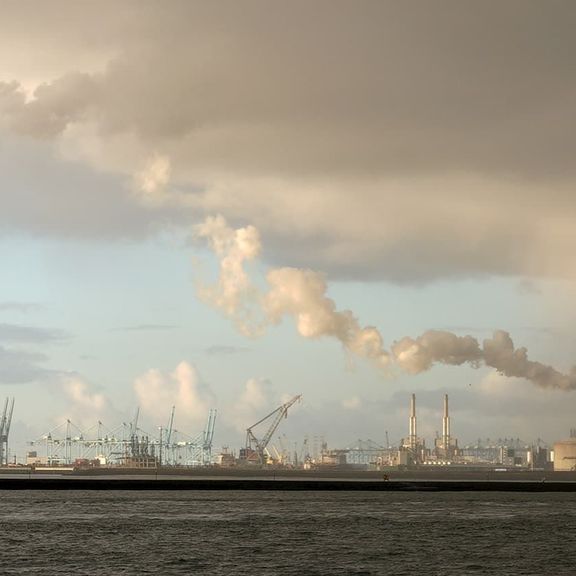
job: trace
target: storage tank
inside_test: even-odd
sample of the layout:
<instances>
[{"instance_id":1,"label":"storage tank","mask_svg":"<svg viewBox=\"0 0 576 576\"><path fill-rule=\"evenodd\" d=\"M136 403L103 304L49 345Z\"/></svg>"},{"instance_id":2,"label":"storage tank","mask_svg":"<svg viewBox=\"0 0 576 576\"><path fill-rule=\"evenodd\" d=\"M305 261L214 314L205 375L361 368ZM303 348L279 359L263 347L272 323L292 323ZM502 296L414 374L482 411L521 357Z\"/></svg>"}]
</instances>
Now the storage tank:
<instances>
[{"instance_id":1,"label":"storage tank","mask_svg":"<svg viewBox=\"0 0 576 576\"><path fill-rule=\"evenodd\" d=\"M554 444L554 471L572 471L576 470L576 437L571 437L570 439L558 442Z\"/></svg>"}]
</instances>

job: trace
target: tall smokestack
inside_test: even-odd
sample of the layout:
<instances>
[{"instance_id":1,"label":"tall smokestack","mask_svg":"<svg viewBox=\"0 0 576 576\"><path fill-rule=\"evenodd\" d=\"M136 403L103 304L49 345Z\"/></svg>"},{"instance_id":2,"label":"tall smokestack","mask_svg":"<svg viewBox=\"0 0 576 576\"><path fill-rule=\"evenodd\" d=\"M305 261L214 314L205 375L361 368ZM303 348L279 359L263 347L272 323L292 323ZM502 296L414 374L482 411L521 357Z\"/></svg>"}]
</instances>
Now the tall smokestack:
<instances>
[{"instance_id":1,"label":"tall smokestack","mask_svg":"<svg viewBox=\"0 0 576 576\"><path fill-rule=\"evenodd\" d=\"M415 394L412 394L411 399L411 405L409 423L409 432L410 446L415 447L417 443L417 431L416 408L416 399Z\"/></svg>"},{"instance_id":2,"label":"tall smokestack","mask_svg":"<svg viewBox=\"0 0 576 576\"><path fill-rule=\"evenodd\" d=\"M449 416L448 397L447 393L444 398L444 409L443 426L442 431L443 429L443 440L444 448L447 449L450 443L450 421Z\"/></svg>"}]
</instances>

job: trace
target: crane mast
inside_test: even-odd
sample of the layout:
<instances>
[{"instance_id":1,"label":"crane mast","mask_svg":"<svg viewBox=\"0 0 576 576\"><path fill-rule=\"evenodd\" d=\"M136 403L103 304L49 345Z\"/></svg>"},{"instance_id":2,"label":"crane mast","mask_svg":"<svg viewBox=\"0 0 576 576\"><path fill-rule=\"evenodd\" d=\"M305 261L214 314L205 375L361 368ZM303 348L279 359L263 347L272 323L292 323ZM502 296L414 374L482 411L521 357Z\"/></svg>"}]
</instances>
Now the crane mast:
<instances>
[{"instance_id":1,"label":"crane mast","mask_svg":"<svg viewBox=\"0 0 576 576\"><path fill-rule=\"evenodd\" d=\"M8 465L8 442L13 413L14 403L14 398L8 399L7 397L0 421L0 466L4 466Z\"/></svg>"},{"instance_id":2,"label":"crane mast","mask_svg":"<svg viewBox=\"0 0 576 576\"><path fill-rule=\"evenodd\" d=\"M202 458L204 465L210 465L212 458L212 446L214 434L216 419L217 412L214 408L209 411L208 419L203 435Z\"/></svg>"},{"instance_id":3,"label":"crane mast","mask_svg":"<svg viewBox=\"0 0 576 576\"><path fill-rule=\"evenodd\" d=\"M297 395L287 402L283 404L254 424L246 430L246 442L245 455L248 460L254 454L261 465L265 462L265 451L274 433L277 429L282 419L287 417L288 409L295 403L301 399L301 395ZM271 420L270 426L260 440L254 433L254 429L265 422Z\"/></svg>"}]
</instances>

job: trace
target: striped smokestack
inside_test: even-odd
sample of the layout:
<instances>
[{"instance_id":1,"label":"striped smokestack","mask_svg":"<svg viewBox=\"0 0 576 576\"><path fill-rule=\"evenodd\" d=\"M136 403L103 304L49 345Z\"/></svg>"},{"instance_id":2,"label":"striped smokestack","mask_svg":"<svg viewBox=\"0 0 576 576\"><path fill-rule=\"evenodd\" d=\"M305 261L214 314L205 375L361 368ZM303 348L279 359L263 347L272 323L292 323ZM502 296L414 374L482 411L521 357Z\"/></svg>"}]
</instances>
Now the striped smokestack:
<instances>
[{"instance_id":1,"label":"striped smokestack","mask_svg":"<svg viewBox=\"0 0 576 576\"><path fill-rule=\"evenodd\" d=\"M416 408L416 399L415 394L412 394L411 399L411 405L409 423L409 433L410 443L411 447L415 447L417 443L417 431Z\"/></svg>"},{"instance_id":2,"label":"striped smokestack","mask_svg":"<svg viewBox=\"0 0 576 576\"><path fill-rule=\"evenodd\" d=\"M442 426L443 434L443 440L444 448L448 448L450 444L450 423L449 414L448 395L446 394L444 398L444 405L443 428Z\"/></svg>"}]
</instances>

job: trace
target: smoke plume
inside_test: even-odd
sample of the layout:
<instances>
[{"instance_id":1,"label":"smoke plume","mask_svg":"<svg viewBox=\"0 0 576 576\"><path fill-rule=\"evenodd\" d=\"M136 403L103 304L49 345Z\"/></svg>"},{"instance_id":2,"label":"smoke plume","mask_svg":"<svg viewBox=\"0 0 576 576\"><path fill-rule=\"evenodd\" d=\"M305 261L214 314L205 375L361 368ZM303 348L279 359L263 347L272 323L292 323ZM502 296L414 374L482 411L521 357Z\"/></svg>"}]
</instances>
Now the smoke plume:
<instances>
[{"instance_id":1,"label":"smoke plume","mask_svg":"<svg viewBox=\"0 0 576 576\"><path fill-rule=\"evenodd\" d=\"M552 367L528 359L526 347L514 348L514 343L508 332L501 330L495 331L492 338L483 340L482 348L476 339L470 336L459 337L449 332L430 330L416 339L406 337L395 343L391 349L396 363L406 372L416 374L429 369L436 363L451 365L461 365L466 363L478 368L481 364L492 367L505 376L524 378L543 388L552 388L568 390L576 389L576 368L572 369L569 374L563 374Z\"/></svg>"},{"instance_id":2,"label":"smoke plume","mask_svg":"<svg viewBox=\"0 0 576 576\"><path fill-rule=\"evenodd\" d=\"M233 230L222 216L208 218L196 228L196 237L207 239L211 247L220 260L220 276L217 284L212 286L200 286L199 291L200 297L223 311L228 316L232 318L244 334L259 335L269 324L277 324L286 316L294 317L300 335L306 338L315 339L326 336L338 339L347 351L357 356L367 358L384 366L388 360L388 353L384 350L381 334L373 327L362 327L350 310L338 311L333 300L326 295L327 285L322 275L314 271L291 268L272 269L267 273L268 292L262 293L252 284L244 269L244 263L257 257L261 249L260 237L257 229L252 226Z\"/></svg>"},{"instance_id":3,"label":"smoke plume","mask_svg":"<svg viewBox=\"0 0 576 576\"><path fill-rule=\"evenodd\" d=\"M327 289L326 281L322 275L313 271L294 268L271 269L266 276L270 287L262 302L266 318L272 323L279 323L285 315L295 319L299 334L306 338L314 339L326 336L338 339L347 351L357 356L367 358L383 365L388 364L388 353L384 351L382 338L376 327L361 327L357 318L350 310L338 311L335 302L326 295Z\"/></svg>"},{"instance_id":4,"label":"smoke plume","mask_svg":"<svg viewBox=\"0 0 576 576\"><path fill-rule=\"evenodd\" d=\"M208 218L195 228L195 237L207 240L211 248L220 260L220 273L217 285L213 286L198 286L198 296L206 302L223 311L226 315L234 320L240 331L246 335L255 336L260 330L256 323L252 311L258 295L249 278L244 268L244 262L253 260L259 255L261 248L259 232L255 227L249 226L235 230L229 227L222 215Z\"/></svg>"},{"instance_id":5,"label":"smoke plume","mask_svg":"<svg viewBox=\"0 0 576 576\"><path fill-rule=\"evenodd\" d=\"M327 296L327 285L323 275L311 270L285 267L268 270L266 277L268 288L263 294L254 287L244 268L244 263L257 257L262 249L258 232L253 226L233 230L222 216L208 219L196 228L197 237L206 239L220 260L220 276L217 285L200 288L200 295L231 318L247 333L254 335L261 332L266 326L280 323L284 317L292 317L301 336L311 339L330 337L340 341L346 351L355 356L369 359L382 367L391 364L410 374L417 374L428 370L436 364L459 366L465 363L475 368L486 365L509 377L525 378L540 387L568 390L576 389L576 366L567 375L551 367L528 359L526 347L516 348L508 332L501 330L495 331L492 338L483 340L482 346L473 336L459 336L447 331L430 330L416 338L406 337L392 344L391 353L385 350L381 333L374 326L362 327L351 310L338 311L334 301ZM262 318L256 327L247 322L251 318L246 311L256 307Z\"/></svg>"}]
</instances>

